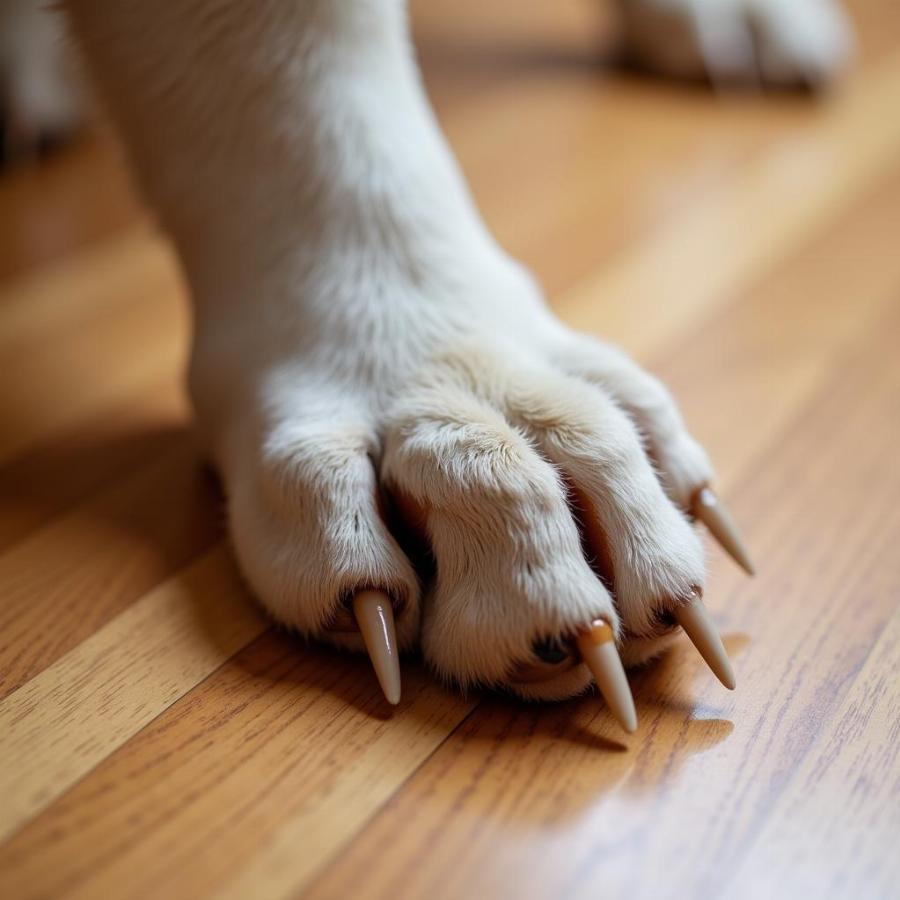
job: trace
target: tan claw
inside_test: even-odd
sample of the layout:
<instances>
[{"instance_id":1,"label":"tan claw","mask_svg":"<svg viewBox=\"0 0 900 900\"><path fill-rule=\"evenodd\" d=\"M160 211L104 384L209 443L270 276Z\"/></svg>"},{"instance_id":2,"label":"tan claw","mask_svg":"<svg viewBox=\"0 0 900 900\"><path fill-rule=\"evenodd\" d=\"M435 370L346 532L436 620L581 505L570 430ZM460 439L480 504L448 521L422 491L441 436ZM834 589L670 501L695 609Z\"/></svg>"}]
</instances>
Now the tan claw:
<instances>
[{"instance_id":1,"label":"tan claw","mask_svg":"<svg viewBox=\"0 0 900 900\"><path fill-rule=\"evenodd\" d=\"M755 575L755 569L745 544L732 517L725 506L709 486L703 486L696 492L692 504L692 511L696 518L703 522L713 536L733 559L750 575Z\"/></svg>"},{"instance_id":2,"label":"tan claw","mask_svg":"<svg viewBox=\"0 0 900 900\"><path fill-rule=\"evenodd\" d=\"M353 611L378 680L387 701L393 705L398 705L401 695L401 681L393 609L389 598L384 592L375 590L365 590L356 594L353 599Z\"/></svg>"},{"instance_id":3,"label":"tan claw","mask_svg":"<svg viewBox=\"0 0 900 900\"><path fill-rule=\"evenodd\" d=\"M714 673L726 688L734 691L736 684L734 673L720 636L701 600L697 598L686 604L680 605L673 609L673 614L687 635Z\"/></svg>"},{"instance_id":4,"label":"tan claw","mask_svg":"<svg viewBox=\"0 0 900 900\"><path fill-rule=\"evenodd\" d=\"M575 639L576 645L585 663L592 673L599 689L613 715L628 733L635 733L637 726L637 718L633 699L625 673L615 645L613 632L609 624L603 618L592 621L590 628L578 634Z\"/></svg>"}]
</instances>

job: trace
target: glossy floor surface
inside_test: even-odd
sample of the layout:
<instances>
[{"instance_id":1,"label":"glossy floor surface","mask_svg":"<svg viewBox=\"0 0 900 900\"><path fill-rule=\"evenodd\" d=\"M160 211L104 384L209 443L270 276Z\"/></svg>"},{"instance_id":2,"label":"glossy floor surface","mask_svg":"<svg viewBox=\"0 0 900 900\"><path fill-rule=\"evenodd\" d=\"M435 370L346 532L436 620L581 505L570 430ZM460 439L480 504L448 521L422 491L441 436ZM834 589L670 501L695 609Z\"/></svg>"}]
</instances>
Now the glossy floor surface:
<instances>
[{"instance_id":1,"label":"glossy floor surface","mask_svg":"<svg viewBox=\"0 0 900 900\"><path fill-rule=\"evenodd\" d=\"M157 897L473 898L897 897L900 880L900 199L900 9L894 0L855 0L861 60L833 96L723 97L617 71L602 14L590 2L423 0L415 6L417 35L430 92L487 219L504 244L537 271L560 317L621 343L669 383L718 467L718 486L742 524L760 571L751 581L711 546L707 598L736 666L738 690L726 693L687 643L631 678L641 724L626 740L596 696L547 707L443 691L414 661L405 664L403 704L389 714L365 660L310 647L270 628L242 588L222 537L222 500L192 448L180 374L188 328L184 292L169 251L141 214L107 140L92 139L0 181L0 896Z\"/></svg>"}]
</instances>

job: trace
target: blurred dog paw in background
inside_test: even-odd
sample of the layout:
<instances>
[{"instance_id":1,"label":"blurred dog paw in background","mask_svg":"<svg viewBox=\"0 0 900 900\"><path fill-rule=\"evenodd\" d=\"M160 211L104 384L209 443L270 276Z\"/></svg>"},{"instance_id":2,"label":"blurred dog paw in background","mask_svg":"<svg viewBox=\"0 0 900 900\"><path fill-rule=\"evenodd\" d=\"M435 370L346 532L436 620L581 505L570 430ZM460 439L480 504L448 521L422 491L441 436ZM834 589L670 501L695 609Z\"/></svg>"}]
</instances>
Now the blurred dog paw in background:
<instances>
[{"instance_id":1,"label":"blurred dog paw in background","mask_svg":"<svg viewBox=\"0 0 900 900\"><path fill-rule=\"evenodd\" d=\"M88 101L75 50L66 33L65 18L61 12L38 0L0 0L0 164L33 157L75 133L88 118Z\"/></svg>"}]
</instances>

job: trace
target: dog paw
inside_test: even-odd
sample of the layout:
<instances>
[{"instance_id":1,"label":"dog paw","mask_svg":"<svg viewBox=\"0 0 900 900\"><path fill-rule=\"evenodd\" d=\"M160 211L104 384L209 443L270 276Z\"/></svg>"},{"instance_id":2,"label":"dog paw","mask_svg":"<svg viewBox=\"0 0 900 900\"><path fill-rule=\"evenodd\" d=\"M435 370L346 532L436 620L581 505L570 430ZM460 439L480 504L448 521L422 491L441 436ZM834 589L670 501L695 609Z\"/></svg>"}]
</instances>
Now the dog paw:
<instances>
[{"instance_id":1,"label":"dog paw","mask_svg":"<svg viewBox=\"0 0 900 900\"><path fill-rule=\"evenodd\" d=\"M621 0L627 48L637 63L663 75L687 79L708 78L717 85L757 85L827 87L846 67L852 54L853 36L850 24L836 0Z\"/></svg>"},{"instance_id":2,"label":"dog paw","mask_svg":"<svg viewBox=\"0 0 900 900\"><path fill-rule=\"evenodd\" d=\"M626 662L641 662L658 652L675 625L672 611L702 588L705 571L700 543L678 504L664 489L663 478L684 494L711 476L704 453L682 431L675 409L666 403L657 435L676 427L656 472L638 424L610 372L627 382L642 406L641 415L655 416L660 398L648 396L618 364L626 358L594 344L596 369L573 370L567 362L589 342L573 337L523 356L521 348L494 339L457 348L429 362L390 412L386 434L383 473L386 487L414 512L434 554L435 572L424 606L421 643L426 658L440 675L458 684L490 684L530 698L562 698L587 688L592 676L574 648L575 637L597 618L610 624Z\"/></svg>"},{"instance_id":3,"label":"dog paw","mask_svg":"<svg viewBox=\"0 0 900 900\"><path fill-rule=\"evenodd\" d=\"M461 686L488 685L531 698L565 698L588 688L593 677L575 648L578 635L599 618L609 625L625 664L642 662L659 652L676 629L677 610L703 590L704 566L701 545L686 514L699 487L713 477L706 455L688 433L666 389L617 349L569 331L550 315L530 280L505 262L480 290L453 275L445 285L406 285L369 294L393 298L385 307L358 306L352 315L335 315L335 298L316 315L282 299L240 314L230 327L225 313L199 334L191 378L197 414L227 489L230 532L241 569L270 614L290 627L341 646L363 647L353 616L353 598L372 589L391 599L400 647L420 642L426 660L443 679Z\"/></svg>"}]
</instances>

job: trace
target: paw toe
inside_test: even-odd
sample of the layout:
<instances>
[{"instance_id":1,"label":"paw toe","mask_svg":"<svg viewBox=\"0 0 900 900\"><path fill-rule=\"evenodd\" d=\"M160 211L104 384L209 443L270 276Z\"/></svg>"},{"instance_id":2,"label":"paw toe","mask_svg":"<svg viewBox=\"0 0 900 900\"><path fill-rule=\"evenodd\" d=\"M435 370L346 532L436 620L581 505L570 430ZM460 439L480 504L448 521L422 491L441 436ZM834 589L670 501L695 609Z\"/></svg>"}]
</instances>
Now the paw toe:
<instances>
[{"instance_id":1,"label":"paw toe","mask_svg":"<svg viewBox=\"0 0 900 900\"><path fill-rule=\"evenodd\" d=\"M234 461L225 477L229 487L229 523L236 554L242 571L267 609L277 620L303 633L323 637L338 645L361 648L362 642L349 609L355 593L369 588L386 592L395 608L399 646L408 647L415 640L418 623L419 584L414 569L387 526L381 514L376 474L370 455L374 440L369 429L358 424L331 421L319 423L284 423L270 430L260 443L250 442Z\"/></svg>"}]
</instances>

